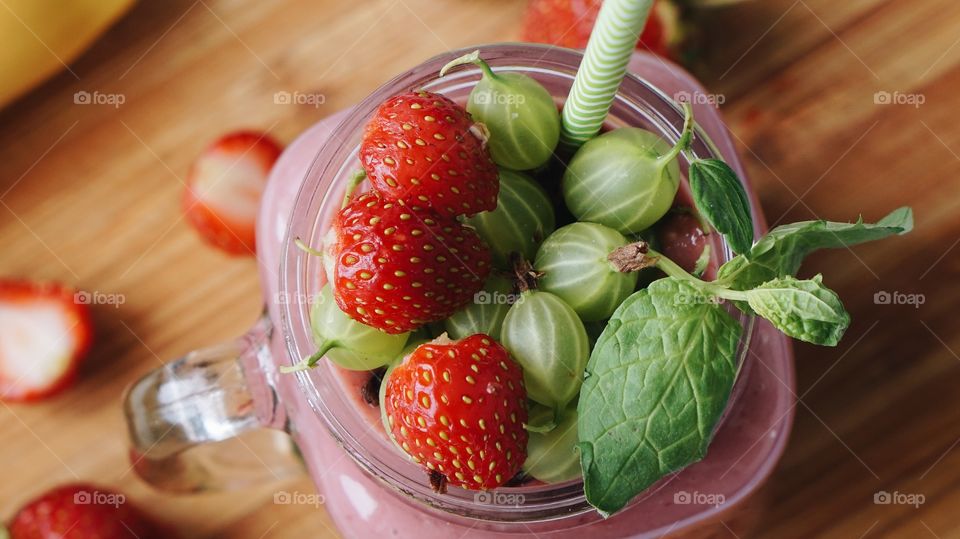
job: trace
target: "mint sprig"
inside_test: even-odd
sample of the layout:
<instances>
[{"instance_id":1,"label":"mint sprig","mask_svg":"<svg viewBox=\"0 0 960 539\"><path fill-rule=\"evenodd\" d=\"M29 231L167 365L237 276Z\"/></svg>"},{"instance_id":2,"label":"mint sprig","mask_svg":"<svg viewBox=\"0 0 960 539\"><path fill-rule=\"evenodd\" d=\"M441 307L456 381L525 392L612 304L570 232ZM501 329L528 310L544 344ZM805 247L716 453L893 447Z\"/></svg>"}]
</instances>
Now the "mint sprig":
<instances>
[{"instance_id":1,"label":"mint sprig","mask_svg":"<svg viewBox=\"0 0 960 539\"><path fill-rule=\"evenodd\" d=\"M760 316L768 320L781 331L791 337L808 342L835 347L850 323L850 316L845 310L838 295L823 285L821 274L809 280L801 280L791 277L778 278L767 282L747 292L747 303Z\"/></svg>"},{"instance_id":2,"label":"mint sprig","mask_svg":"<svg viewBox=\"0 0 960 539\"><path fill-rule=\"evenodd\" d=\"M747 195L735 172L723 161L716 159L703 159L690 162L688 178L694 202L699 211L717 231L724 235L734 252L739 254L748 252L753 244L754 232L750 207Z\"/></svg>"},{"instance_id":3,"label":"mint sprig","mask_svg":"<svg viewBox=\"0 0 960 539\"><path fill-rule=\"evenodd\" d=\"M892 212L874 224L864 223L861 217L856 223L841 223L821 220L798 222L774 228L752 247L748 256L738 255L720 267L717 280L736 290L744 290L753 288L769 280L794 274L798 271L805 257L816 250L828 248L842 248L907 233L913 229L913 211L908 207L902 207Z\"/></svg>"},{"instance_id":4,"label":"mint sprig","mask_svg":"<svg viewBox=\"0 0 960 539\"><path fill-rule=\"evenodd\" d=\"M579 447L587 500L605 516L615 512L665 474L679 469L704 457L716 423L724 409L735 378L735 354L742 328L725 310L706 300L701 289L688 280L669 277L654 282L648 288L635 293L620 306L597 341L587 367L578 407Z\"/></svg>"},{"instance_id":5,"label":"mint sprig","mask_svg":"<svg viewBox=\"0 0 960 539\"><path fill-rule=\"evenodd\" d=\"M776 227L748 250L721 266L717 281L704 282L644 244L633 250L646 259L636 263L655 266L668 275L629 297L612 316L590 356L578 406L580 449L586 499L604 516L616 511L667 473L674 472L704 457L718 419L726 405L737 371L736 354L741 328L720 303L730 300L741 311L763 317L788 336L819 345L836 346L851 322L837 294L825 286L820 275L806 281L794 277L806 255L818 249L844 247L908 232L914 224L910 208L900 208L874 224L812 221Z\"/></svg>"}]
</instances>

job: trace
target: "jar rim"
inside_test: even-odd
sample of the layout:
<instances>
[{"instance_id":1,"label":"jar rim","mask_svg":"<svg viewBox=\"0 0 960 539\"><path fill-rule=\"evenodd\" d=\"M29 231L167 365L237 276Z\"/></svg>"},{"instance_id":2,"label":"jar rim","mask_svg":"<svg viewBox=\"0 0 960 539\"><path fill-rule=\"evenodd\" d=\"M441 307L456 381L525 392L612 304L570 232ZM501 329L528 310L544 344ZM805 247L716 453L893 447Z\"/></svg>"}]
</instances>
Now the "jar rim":
<instances>
[{"instance_id":1,"label":"jar rim","mask_svg":"<svg viewBox=\"0 0 960 539\"><path fill-rule=\"evenodd\" d=\"M572 79L582 58L582 52L543 45L513 43L486 45L455 50L435 57L399 75L374 91L351 111L332 132L334 137L319 150L297 193L280 258L280 292L285 297L308 298L310 270L318 264L293 246L294 237L321 238L325 217L320 210L340 185L333 185L333 178L341 177L352 157L355 163L356 145L350 139L358 134L376 107L388 97L415 88L447 92L475 83L479 69L462 68L439 79L438 69L451 59L478 49L495 70L520 70L526 73ZM503 492L525 494L525 502L515 506L484 503L476 492L453 488L444 496L433 492L423 474L411 464L400 466L396 461L406 461L392 445L386 448L394 453L393 458L366 445L372 443L383 445L384 440L373 440L370 431L356 433L334 409L346 402L329 376L323 376L331 366L325 362L319 369L296 373L299 389L336 441L363 469L403 497L454 515L496 522L546 522L593 514L600 518L586 501L580 480L559 484L507 488ZM678 137L683 120L683 110L668 96L652 84L628 72L613 106L634 110L655 108L663 123L659 126L673 143ZM290 302L281 306L281 325L290 358L307 357L314 345L309 332L309 306L302 303ZM738 349L738 366L744 367L753 335L754 319L741 314L738 319L745 330ZM705 133L698 129L691 153L699 158L720 157L721 153ZM742 371L727 406L727 415L742 390ZM721 263L734 255L725 241L719 237ZM631 506L663 486L659 482L632 501ZM351 133L350 137L336 136L344 132Z\"/></svg>"}]
</instances>

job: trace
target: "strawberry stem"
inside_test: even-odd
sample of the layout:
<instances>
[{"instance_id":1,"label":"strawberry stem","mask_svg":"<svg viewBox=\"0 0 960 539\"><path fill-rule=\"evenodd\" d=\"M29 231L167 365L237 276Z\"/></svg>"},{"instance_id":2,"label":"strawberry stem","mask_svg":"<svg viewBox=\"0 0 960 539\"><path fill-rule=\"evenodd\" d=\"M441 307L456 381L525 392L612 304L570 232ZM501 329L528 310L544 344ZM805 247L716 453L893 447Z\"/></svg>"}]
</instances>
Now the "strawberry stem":
<instances>
[{"instance_id":1,"label":"strawberry stem","mask_svg":"<svg viewBox=\"0 0 960 539\"><path fill-rule=\"evenodd\" d=\"M479 57L480 53L479 49L455 59L443 66L439 72L439 76L442 77L451 69L458 66L472 63L478 66L483 71L483 76L492 79L497 79L497 76L494 71L490 68L489 64Z\"/></svg>"}]
</instances>

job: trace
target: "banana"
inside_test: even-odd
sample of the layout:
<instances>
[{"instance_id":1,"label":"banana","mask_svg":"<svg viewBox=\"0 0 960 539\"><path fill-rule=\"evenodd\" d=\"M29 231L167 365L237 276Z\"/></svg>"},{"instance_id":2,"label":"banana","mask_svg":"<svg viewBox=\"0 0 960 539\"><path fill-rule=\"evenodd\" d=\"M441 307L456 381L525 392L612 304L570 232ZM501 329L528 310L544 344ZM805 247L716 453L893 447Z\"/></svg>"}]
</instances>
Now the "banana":
<instances>
[{"instance_id":1,"label":"banana","mask_svg":"<svg viewBox=\"0 0 960 539\"><path fill-rule=\"evenodd\" d=\"M3 38L3 45L0 49L0 108L17 98L25 92L60 70L79 55L116 20L134 4L135 0L4 0L0 5L0 34Z\"/></svg>"}]
</instances>

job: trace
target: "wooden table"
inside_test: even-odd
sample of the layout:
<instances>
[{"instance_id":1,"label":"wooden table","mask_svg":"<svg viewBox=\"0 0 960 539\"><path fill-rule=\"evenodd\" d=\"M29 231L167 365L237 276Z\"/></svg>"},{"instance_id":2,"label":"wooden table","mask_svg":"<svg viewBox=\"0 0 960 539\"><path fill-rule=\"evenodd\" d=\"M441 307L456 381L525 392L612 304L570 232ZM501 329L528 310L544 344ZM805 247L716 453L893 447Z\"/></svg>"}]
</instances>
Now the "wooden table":
<instances>
[{"instance_id":1,"label":"wooden table","mask_svg":"<svg viewBox=\"0 0 960 539\"><path fill-rule=\"evenodd\" d=\"M243 332L258 315L260 304L255 264L251 259L231 259L204 247L180 216L178 201L188 164L210 140L229 129L255 126L288 141L314 122L360 99L391 75L437 53L470 44L514 38L523 0L205 1L142 2L72 67L78 78L64 73L0 114L0 275L62 280L92 291L124 294L125 305L96 307L97 347L78 387L42 404L0 406L0 515L9 516L26 497L77 476L119 487L193 537L333 537L327 516L309 507L273 505L274 484L239 495L170 498L148 490L128 471L119 401L122 388L164 360ZM960 112L955 108L960 87L960 3L947 0L759 0L706 15L708 49L698 69L704 84L725 98L724 110L771 223L818 217L846 220L860 212L872 220L907 202L916 210L917 229L908 237L817 255L804 271L828 273L827 282L843 296L855 322L837 350L797 344L798 407L791 444L766 491L772 501L759 530L760 537L960 537L960 443L960 412L955 395L960 383L960 335L955 308L960 301ZM74 105L72 95L80 90L125 94L126 102L119 108ZM327 101L322 107L274 105L275 91L323 92ZM925 294L923 306L876 305L873 294L882 291ZM924 495L921 506L874 504L878 491ZM923 97L921 106L874 103L877 91ZM301 481L285 488L310 493L310 483Z\"/></svg>"}]
</instances>

